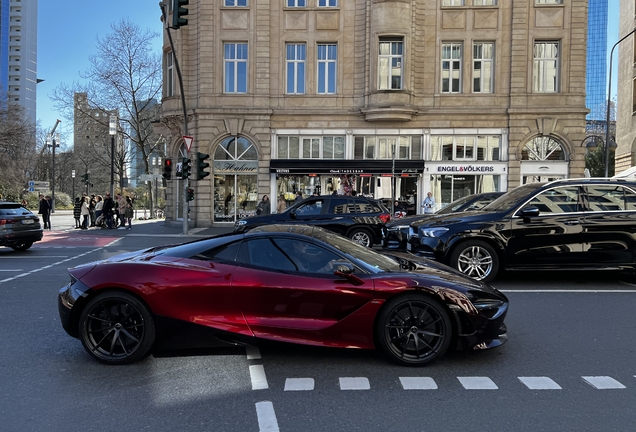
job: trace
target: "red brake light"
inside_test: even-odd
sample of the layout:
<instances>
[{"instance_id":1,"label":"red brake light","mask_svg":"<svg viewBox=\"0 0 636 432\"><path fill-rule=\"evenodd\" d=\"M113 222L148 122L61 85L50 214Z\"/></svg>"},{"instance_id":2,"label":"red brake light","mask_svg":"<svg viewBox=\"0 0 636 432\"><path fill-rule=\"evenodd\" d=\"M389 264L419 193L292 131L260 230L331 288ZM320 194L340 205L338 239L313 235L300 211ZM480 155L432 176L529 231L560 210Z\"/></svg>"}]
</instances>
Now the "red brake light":
<instances>
[{"instance_id":1,"label":"red brake light","mask_svg":"<svg viewBox=\"0 0 636 432\"><path fill-rule=\"evenodd\" d=\"M4 219L0 219L0 225L4 225L10 222L9 221L9 220Z\"/></svg>"},{"instance_id":2,"label":"red brake light","mask_svg":"<svg viewBox=\"0 0 636 432\"><path fill-rule=\"evenodd\" d=\"M389 213L384 213L379 215L379 219L383 222L381 223L386 223L390 221L391 218Z\"/></svg>"}]
</instances>

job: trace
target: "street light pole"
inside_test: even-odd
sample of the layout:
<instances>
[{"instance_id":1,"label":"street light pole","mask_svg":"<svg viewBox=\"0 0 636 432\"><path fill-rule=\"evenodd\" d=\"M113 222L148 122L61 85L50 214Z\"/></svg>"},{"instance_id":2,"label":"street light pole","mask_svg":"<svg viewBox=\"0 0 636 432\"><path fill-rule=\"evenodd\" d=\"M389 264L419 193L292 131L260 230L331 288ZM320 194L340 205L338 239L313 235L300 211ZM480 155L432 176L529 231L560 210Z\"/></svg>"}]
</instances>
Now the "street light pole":
<instances>
[{"instance_id":1,"label":"street light pole","mask_svg":"<svg viewBox=\"0 0 636 432\"><path fill-rule=\"evenodd\" d=\"M73 169L71 173L72 177L72 202L74 202L75 196L75 181L76 171L74 170Z\"/></svg>"},{"instance_id":2,"label":"street light pole","mask_svg":"<svg viewBox=\"0 0 636 432\"><path fill-rule=\"evenodd\" d=\"M55 211L55 150L57 145L56 138L59 142L59 134L55 135L55 131L57 127L61 121L58 118L55 124L49 135L51 137L52 147L52 165L51 188L51 212L54 213Z\"/></svg>"},{"instance_id":3,"label":"street light pole","mask_svg":"<svg viewBox=\"0 0 636 432\"><path fill-rule=\"evenodd\" d=\"M610 57L609 69L608 92L608 96L606 110L606 124L605 147L605 178L609 177L609 166L610 144L610 114L611 94L612 72L612 60L614 49L623 41L634 33L636 32L636 27L634 29L614 44L611 50Z\"/></svg>"},{"instance_id":4,"label":"street light pole","mask_svg":"<svg viewBox=\"0 0 636 432\"><path fill-rule=\"evenodd\" d=\"M111 155L110 178L110 196L114 198L114 172L115 150L115 143L116 127L117 117L111 114L109 118L109 133L111 137Z\"/></svg>"}]
</instances>

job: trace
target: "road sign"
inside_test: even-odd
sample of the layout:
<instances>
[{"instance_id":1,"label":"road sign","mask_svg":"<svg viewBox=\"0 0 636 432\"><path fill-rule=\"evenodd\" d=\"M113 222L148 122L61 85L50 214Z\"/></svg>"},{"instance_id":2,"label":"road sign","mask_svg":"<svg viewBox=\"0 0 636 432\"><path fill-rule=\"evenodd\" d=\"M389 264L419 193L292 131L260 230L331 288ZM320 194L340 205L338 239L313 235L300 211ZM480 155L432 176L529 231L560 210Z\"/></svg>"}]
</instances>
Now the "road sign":
<instances>
[{"instance_id":1,"label":"road sign","mask_svg":"<svg viewBox=\"0 0 636 432\"><path fill-rule=\"evenodd\" d=\"M189 153L191 149L193 141L193 137L191 136L183 136L184 144L185 142L186 151Z\"/></svg>"}]
</instances>

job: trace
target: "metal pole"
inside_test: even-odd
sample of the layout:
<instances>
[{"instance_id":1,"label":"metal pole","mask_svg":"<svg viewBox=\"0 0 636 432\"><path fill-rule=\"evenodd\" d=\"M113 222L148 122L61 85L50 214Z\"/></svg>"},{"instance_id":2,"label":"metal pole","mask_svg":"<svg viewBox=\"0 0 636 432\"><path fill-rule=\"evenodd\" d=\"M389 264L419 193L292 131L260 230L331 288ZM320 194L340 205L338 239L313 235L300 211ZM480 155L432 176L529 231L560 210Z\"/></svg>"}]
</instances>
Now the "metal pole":
<instances>
[{"instance_id":1,"label":"metal pole","mask_svg":"<svg viewBox=\"0 0 636 432\"><path fill-rule=\"evenodd\" d=\"M72 176L72 202L74 202L75 194L75 170L72 170L71 174Z\"/></svg>"},{"instance_id":2,"label":"metal pole","mask_svg":"<svg viewBox=\"0 0 636 432\"><path fill-rule=\"evenodd\" d=\"M608 90L608 96L606 110L606 124L605 147L605 178L609 177L609 166L610 144L610 117L611 95L612 71L612 60L614 49L624 40L631 35L636 32L636 27L633 30L623 37L617 42L613 46L611 50L610 57L609 71Z\"/></svg>"},{"instance_id":3,"label":"metal pole","mask_svg":"<svg viewBox=\"0 0 636 432\"><path fill-rule=\"evenodd\" d=\"M395 218L395 143L393 143L392 146L392 163L391 184L391 218Z\"/></svg>"},{"instance_id":4,"label":"metal pole","mask_svg":"<svg viewBox=\"0 0 636 432\"><path fill-rule=\"evenodd\" d=\"M115 148L115 135L111 135L111 155L110 176L110 196L114 198L114 164L115 154L114 156Z\"/></svg>"},{"instance_id":5,"label":"metal pole","mask_svg":"<svg viewBox=\"0 0 636 432\"><path fill-rule=\"evenodd\" d=\"M56 141L55 136L53 133L52 140L52 169L51 192L51 213L55 213L55 157Z\"/></svg>"}]
</instances>

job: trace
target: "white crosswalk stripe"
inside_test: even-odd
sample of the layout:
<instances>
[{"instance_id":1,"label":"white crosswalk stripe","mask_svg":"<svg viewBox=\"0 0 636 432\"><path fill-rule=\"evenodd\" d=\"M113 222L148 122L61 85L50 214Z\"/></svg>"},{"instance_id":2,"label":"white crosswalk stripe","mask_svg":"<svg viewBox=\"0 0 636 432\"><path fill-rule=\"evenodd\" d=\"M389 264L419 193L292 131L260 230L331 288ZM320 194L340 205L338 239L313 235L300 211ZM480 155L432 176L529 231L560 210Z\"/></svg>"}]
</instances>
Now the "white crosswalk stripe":
<instances>
[{"instance_id":1,"label":"white crosswalk stripe","mask_svg":"<svg viewBox=\"0 0 636 432\"><path fill-rule=\"evenodd\" d=\"M287 378L285 382L285 386L284 391L305 391L314 390L314 378Z\"/></svg>"},{"instance_id":2,"label":"white crosswalk stripe","mask_svg":"<svg viewBox=\"0 0 636 432\"><path fill-rule=\"evenodd\" d=\"M460 382L465 389L472 390L494 390L498 389L497 385L488 377L457 377Z\"/></svg>"},{"instance_id":3,"label":"white crosswalk stripe","mask_svg":"<svg viewBox=\"0 0 636 432\"><path fill-rule=\"evenodd\" d=\"M518 377L518 379L530 389L533 390L556 390L563 389L555 381L548 377Z\"/></svg>"},{"instance_id":4,"label":"white crosswalk stripe","mask_svg":"<svg viewBox=\"0 0 636 432\"><path fill-rule=\"evenodd\" d=\"M584 376L581 378L594 387L598 389L625 389L626 387L615 379L608 376Z\"/></svg>"},{"instance_id":5,"label":"white crosswalk stripe","mask_svg":"<svg viewBox=\"0 0 636 432\"><path fill-rule=\"evenodd\" d=\"M400 381L404 390L434 390L439 388L433 378L427 377L399 377Z\"/></svg>"},{"instance_id":6,"label":"white crosswalk stripe","mask_svg":"<svg viewBox=\"0 0 636 432\"><path fill-rule=\"evenodd\" d=\"M370 384L368 378L362 377L340 377L339 380L341 390L370 390Z\"/></svg>"}]
</instances>

